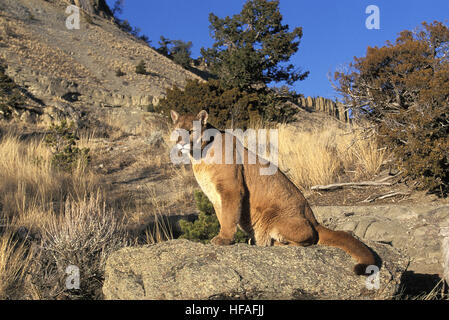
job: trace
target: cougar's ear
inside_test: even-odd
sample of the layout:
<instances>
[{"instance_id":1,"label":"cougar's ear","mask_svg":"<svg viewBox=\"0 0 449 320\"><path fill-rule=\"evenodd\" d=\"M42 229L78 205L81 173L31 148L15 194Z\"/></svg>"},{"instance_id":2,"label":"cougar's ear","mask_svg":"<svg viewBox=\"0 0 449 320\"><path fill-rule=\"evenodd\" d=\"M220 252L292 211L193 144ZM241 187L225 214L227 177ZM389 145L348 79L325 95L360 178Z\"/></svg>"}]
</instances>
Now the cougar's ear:
<instances>
[{"instance_id":1,"label":"cougar's ear","mask_svg":"<svg viewBox=\"0 0 449 320\"><path fill-rule=\"evenodd\" d=\"M202 125L206 125L207 124L208 114L205 110L203 110L199 112L197 116L198 120L200 120Z\"/></svg>"},{"instance_id":2,"label":"cougar's ear","mask_svg":"<svg viewBox=\"0 0 449 320\"><path fill-rule=\"evenodd\" d=\"M170 112L171 118L173 122L173 124L176 123L177 119L178 121L179 115L176 111L172 110Z\"/></svg>"}]
</instances>

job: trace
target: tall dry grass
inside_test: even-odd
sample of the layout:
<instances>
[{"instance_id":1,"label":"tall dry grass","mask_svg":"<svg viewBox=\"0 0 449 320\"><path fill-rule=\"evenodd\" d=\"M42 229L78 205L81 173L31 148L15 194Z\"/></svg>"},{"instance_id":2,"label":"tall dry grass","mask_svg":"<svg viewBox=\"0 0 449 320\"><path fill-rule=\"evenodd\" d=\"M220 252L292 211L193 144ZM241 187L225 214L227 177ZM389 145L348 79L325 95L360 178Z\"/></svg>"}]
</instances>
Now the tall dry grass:
<instances>
[{"instance_id":1,"label":"tall dry grass","mask_svg":"<svg viewBox=\"0 0 449 320\"><path fill-rule=\"evenodd\" d=\"M87 170L86 165L82 160L78 162L73 172L68 173L57 170L52 166L52 153L41 138L28 141L23 141L17 136L9 134L0 139L0 202L2 206L2 215L6 217L13 217L28 216L30 212L47 211L70 196L76 199L81 199L87 195L96 191L99 186L99 182L95 175Z\"/></svg>"},{"instance_id":2,"label":"tall dry grass","mask_svg":"<svg viewBox=\"0 0 449 320\"><path fill-rule=\"evenodd\" d=\"M278 125L279 143L279 167L299 186L306 188L316 185L329 184L339 181L343 177L348 177L352 180L366 179L374 176L379 173L381 166L388 157L386 150L378 145L375 135L366 135L363 129L355 127L343 128L334 122L330 122L325 127L302 130L296 127L288 125Z\"/></svg>"},{"instance_id":3,"label":"tall dry grass","mask_svg":"<svg viewBox=\"0 0 449 320\"><path fill-rule=\"evenodd\" d=\"M0 236L0 300L6 299L9 295L9 291L15 287L13 286L19 286L23 280L30 267L33 257L33 252L22 243L18 243L18 241L13 238L13 234L9 232L6 232Z\"/></svg>"}]
</instances>

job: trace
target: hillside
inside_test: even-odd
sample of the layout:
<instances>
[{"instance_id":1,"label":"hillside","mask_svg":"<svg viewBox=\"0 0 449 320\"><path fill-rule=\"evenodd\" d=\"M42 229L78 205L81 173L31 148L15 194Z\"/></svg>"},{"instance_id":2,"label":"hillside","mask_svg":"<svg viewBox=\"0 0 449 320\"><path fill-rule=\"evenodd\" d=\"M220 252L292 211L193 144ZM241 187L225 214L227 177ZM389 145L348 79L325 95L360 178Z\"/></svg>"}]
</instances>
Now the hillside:
<instances>
[{"instance_id":1,"label":"hillside","mask_svg":"<svg viewBox=\"0 0 449 320\"><path fill-rule=\"evenodd\" d=\"M78 102L86 106L100 106L145 107L156 102L164 94L165 89L174 85L182 87L186 79L198 77L155 51L142 41L137 40L129 34L119 29L113 21L92 13L81 11L80 30L68 30L64 22L69 15L64 12L68 4L64 1L20 0L8 0L0 2L0 57L8 67L7 74L19 85L46 105L50 105L55 99L65 98L66 102ZM146 63L147 75L136 74L135 67L142 59ZM115 74L119 68L125 75L119 77Z\"/></svg>"}]
</instances>

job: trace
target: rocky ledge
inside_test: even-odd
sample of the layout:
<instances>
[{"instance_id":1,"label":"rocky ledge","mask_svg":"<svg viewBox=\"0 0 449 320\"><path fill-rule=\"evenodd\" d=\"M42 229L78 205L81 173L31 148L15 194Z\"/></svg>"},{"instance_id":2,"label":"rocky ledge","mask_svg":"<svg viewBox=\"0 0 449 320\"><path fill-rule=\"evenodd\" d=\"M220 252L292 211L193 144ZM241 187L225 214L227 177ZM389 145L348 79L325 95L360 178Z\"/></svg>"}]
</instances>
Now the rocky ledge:
<instances>
[{"instance_id":1,"label":"rocky ledge","mask_svg":"<svg viewBox=\"0 0 449 320\"><path fill-rule=\"evenodd\" d=\"M124 248L112 254L107 261L105 279L103 290L106 299L196 299L373 299L392 299L398 291L402 275L406 270L409 260L402 252L388 245L369 241L365 243L376 252L382 267L377 275L366 277L353 275L352 269L354 262L350 256L340 249L322 246L300 247L260 247L241 244L226 247L209 245L182 240L172 240L149 246Z\"/></svg>"}]
</instances>

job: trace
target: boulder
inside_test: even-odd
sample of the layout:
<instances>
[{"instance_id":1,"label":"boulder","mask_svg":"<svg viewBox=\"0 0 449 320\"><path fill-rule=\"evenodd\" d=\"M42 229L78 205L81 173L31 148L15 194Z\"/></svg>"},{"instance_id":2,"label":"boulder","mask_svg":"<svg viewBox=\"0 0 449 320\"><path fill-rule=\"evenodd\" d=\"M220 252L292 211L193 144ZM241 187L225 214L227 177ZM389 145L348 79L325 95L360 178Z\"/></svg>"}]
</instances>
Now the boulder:
<instances>
[{"instance_id":1,"label":"boulder","mask_svg":"<svg viewBox=\"0 0 449 320\"><path fill-rule=\"evenodd\" d=\"M229 246L206 245L179 239L142 247L128 247L113 253L108 259L106 265L103 292L106 299L163 299L167 300L186 299L202 300L211 299L379 299L391 299L397 292L401 278L408 265L408 259L404 254L388 245L371 242L366 243L378 254L382 262L380 270L377 274L367 277L355 275L352 270L355 261L341 249L322 246L300 247L262 247L240 244Z\"/></svg>"}]
</instances>

